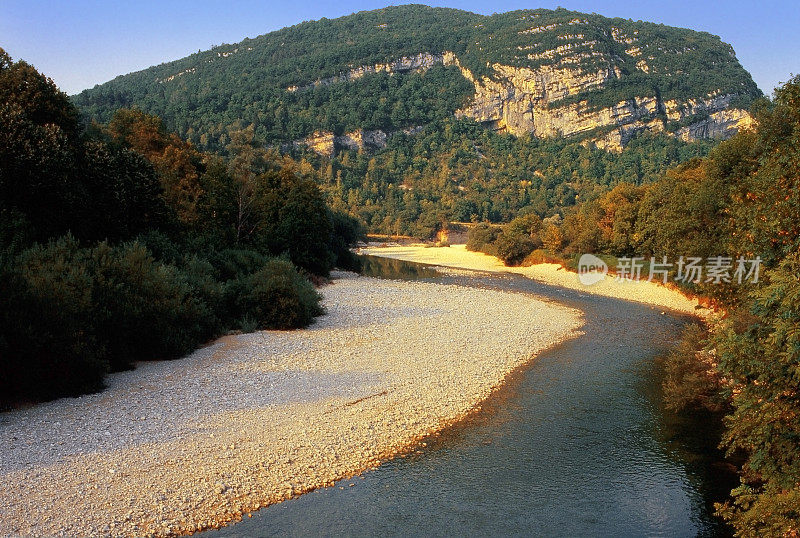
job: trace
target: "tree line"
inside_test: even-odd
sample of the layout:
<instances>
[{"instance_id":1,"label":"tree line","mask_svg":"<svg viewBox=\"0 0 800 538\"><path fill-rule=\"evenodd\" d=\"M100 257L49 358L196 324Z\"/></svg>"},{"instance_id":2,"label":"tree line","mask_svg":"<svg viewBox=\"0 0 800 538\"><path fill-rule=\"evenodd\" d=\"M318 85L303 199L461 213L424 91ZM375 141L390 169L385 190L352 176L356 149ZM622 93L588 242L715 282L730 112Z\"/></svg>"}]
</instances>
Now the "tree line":
<instances>
[{"instance_id":1,"label":"tree line","mask_svg":"<svg viewBox=\"0 0 800 538\"><path fill-rule=\"evenodd\" d=\"M84 125L74 105L49 79L21 60L15 62L0 48L0 230L0 398L0 406L100 390L107 372L131 368L135 361L178 358L204 342L229 330L284 329L305 326L324 311L312 281L326 276L335 265L347 267L354 263L349 248L362 234L359 222L351 216L329 209L310 166L253 145L251 131L233 132L226 159L202 152L166 129L160 118L134 110L118 110L109 123Z\"/></svg>"}]
</instances>

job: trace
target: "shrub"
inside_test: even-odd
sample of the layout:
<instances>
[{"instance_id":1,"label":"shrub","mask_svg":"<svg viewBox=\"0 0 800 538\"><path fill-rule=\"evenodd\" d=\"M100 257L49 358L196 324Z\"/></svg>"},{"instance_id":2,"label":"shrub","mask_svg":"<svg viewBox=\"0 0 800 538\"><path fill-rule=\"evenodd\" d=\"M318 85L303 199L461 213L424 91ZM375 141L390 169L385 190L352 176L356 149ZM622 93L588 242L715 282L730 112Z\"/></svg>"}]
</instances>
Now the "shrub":
<instances>
[{"instance_id":1,"label":"shrub","mask_svg":"<svg viewBox=\"0 0 800 538\"><path fill-rule=\"evenodd\" d=\"M174 241L165 233L157 230L152 230L137 236L135 240L142 245L147 248L155 259L160 262L172 264L177 264L182 258L182 251L181 246Z\"/></svg>"},{"instance_id":2,"label":"shrub","mask_svg":"<svg viewBox=\"0 0 800 538\"><path fill-rule=\"evenodd\" d=\"M0 403L5 405L19 401L42 400L97 391L103 387L103 379L109 367L104 346L91 328L95 307L92 296L93 282L88 255L72 237L65 237L47 247L35 247L23 253L16 267L0 269L0 345Z\"/></svg>"},{"instance_id":3,"label":"shrub","mask_svg":"<svg viewBox=\"0 0 800 538\"><path fill-rule=\"evenodd\" d=\"M552 263L557 264L564 264L565 262L563 258L553 254L548 250L536 249L526 256L520 264L523 266L530 266L538 264Z\"/></svg>"},{"instance_id":4,"label":"shrub","mask_svg":"<svg viewBox=\"0 0 800 538\"><path fill-rule=\"evenodd\" d=\"M213 336L222 332L228 319L225 304L224 285L219 279L219 273L209 261L194 255L184 257L179 267L191 290L193 297L201 304L205 305L205 314L201 320L202 334L209 336Z\"/></svg>"},{"instance_id":5,"label":"shrub","mask_svg":"<svg viewBox=\"0 0 800 538\"><path fill-rule=\"evenodd\" d=\"M542 242L544 248L553 254L560 253L564 246L564 236L560 226L555 224L547 223L544 226L540 235Z\"/></svg>"},{"instance_id":6,"label":"shrub","mask_svg":"<svg viewBox=\"0 0 800 538\"><path fill-rule=\"evenodd\" d=\"M222 281L227 281L242 278L250 275L263 267L268 258L265 256L253 250L239 249L227 249L212 253L209 257L209 261L215 269L219 272L219 276Z\"/></svg>"},{"instance_id":7,"label":"shrub","mask_svg":"<svg viewBox=\"0 0 800 538\"><path fill-rule=\"evenodd\" d=\"M504 232L499 236L495 242L498 257L508 266L520 264L531 252L536 249L537 244L530 236L510 234Z\"/></svg>"},{"instance_id":8,"label":"shrub","mask_svg":"<svg viewBox=\"0 0 800 538\"><path fill-rule=\"evenodd\" d=\"M99 336L105 340L111 369L123 369L140 360L174 359L190 351L208 335L208 327L213 327L213 314L191 286L186 277L178 268L156 262L145 247L135 242L114 249L103 242L92 250L95 275L94 300L97 306L96 327Z\"/></svg>"},{"instance_id":9,"label":"shrub","mask_svg":"<svg viewBox=\"0 0 800 538\"><path fill-rule=\"evenodd\" d=\"M466 249L472 251L483 252L490 255L496 255L497 253L494 243L501 233L501 228L487 223L480 223L469 229L467 240Z\"/></svg>"},{"instance_id":10,"label":"shrub","mask_svg":"<svg viewBox=\"0 0 800 538\"><path fill-rule=\"evenodd\" d=\"M308 325L314 317L323 313L320 303L321 297L310 282L303 277L287 259L269 259L262 268L245 279L239 279L230 284L235 291L237 306L243 320L247 316L254 318L258 327L262 329L289 329L302 327Z\"/></svg>"}]
</instances>

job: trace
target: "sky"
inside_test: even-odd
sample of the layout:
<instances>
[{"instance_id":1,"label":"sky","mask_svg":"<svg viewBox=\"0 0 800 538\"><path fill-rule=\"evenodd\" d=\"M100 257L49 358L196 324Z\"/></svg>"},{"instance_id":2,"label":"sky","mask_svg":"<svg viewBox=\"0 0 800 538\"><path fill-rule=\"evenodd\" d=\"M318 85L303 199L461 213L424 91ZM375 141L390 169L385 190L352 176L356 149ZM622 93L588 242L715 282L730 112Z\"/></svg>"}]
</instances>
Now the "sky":
<instances>
[{"instance_id":1,"label":"sky","mask_svg":"<svg viewBox=\"0 0 800 538\"><path fill-rule=\"evenodd\" d=\"M409 2L355 0L295 1L217 0L172 1L56 0L0 0L0 44L15 60L23 59L51 78L68 94L74 94L120 75L172 60L225 43L234 43L307 20L338 17L355 12ZM795 0L726 1L574 0L517 0L417 1L428 5L458 8L484 14L522 9L563 7L572 10L660 23L710 32L733 46L740 61L767 96L777 86L800 72L800 9Z\"/></svg>"}]
</instances>

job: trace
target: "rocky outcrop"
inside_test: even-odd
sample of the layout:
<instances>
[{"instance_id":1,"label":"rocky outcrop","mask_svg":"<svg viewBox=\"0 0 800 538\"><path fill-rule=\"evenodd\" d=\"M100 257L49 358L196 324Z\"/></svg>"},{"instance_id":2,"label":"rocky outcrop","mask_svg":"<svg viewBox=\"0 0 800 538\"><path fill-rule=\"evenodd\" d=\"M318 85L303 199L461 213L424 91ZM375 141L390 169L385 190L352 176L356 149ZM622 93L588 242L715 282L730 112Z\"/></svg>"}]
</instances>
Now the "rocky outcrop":
<instances>
[{"instance_id":1,"label":"rocky outcrop","mask_svg":"<svg viewBox=\"0 0 800 538\"><path fill-rule=\"evenodd\" d=\"M333 157L338 149L350 149L354 150L371 149L379 149L385 147L388 139L393 133L380 130L366 130L361 129L339 136L334 135L334 133L327 131L319 131L308 137L302 140L295 141L293 144L295 147L304 146L323 156ZM412 134L413 127L405 130L408 134Z\"/></svg>"},{"instance_id":2,"label":"rocky outcrop","mask_svg":"<svg viewBox=\"0 0 800 538\"><path fill-rule=\"evenodd\" d=\"M575 67L543 66L537 70L494 64L493 69L495 76L476 80L468 70L460 66L464 75L475 84L476 92L471 104L457 112L457 116L472 118L493 129L520 136L530 133L537 137L566 137L591 134L595 131L605 131L605 134L592 137L599 147L618 151L636 134L643 131L666 132L670 122L681 122L696 116L698 121L680 129L676 135L688 141L706 138L727 138L752 122L747 111L729 108L733 95L710 95L703 99L692 99L682 102L673 100L665 101L649 96L635 97L604 108L591 107L586 100L571 101L559 106L559 102L567 97L602 88L611 80L622 76L619 70L611 67L587 73Z\"/></svg>"},{"instance_id":3,"label":"rocky outcrop","mask_svg":"<svg viewBox=\"0 0 800 538\"><path fill-rule=\"evenodd\" d=\"M426 52L411 56L404 56L389 62L370 66L361 66L353 67L348 71L332 77L323 78L302 86L293 85L288 87L286 91L293 92L302 91L306 89L342 82L348 82L357 80L368 74L383 73L408 73L425 71L436 65L445 63L445 57L448 53L435 55Z\"/></svg>"},{"instance_id":4,"label":"rocky outcrop","mask_svg":"<svg viewBox=\"0 0 800 538\"><path fill-rule=\"evenodd\" d=\"M676 135L681 139L687 141L700 139L719 138L728 138L740 130L749 128L753 126L754 120L747 111L736 109L727 109L712 113L707 119L692 124L677 131Z\"/></svg>"},{"instance_id":5,"label":"rocky outcrop","mask_svg":"<svg viewBox=\"0 0 800 538\"><path fill-rule=\"evenodd\" d=\"M701 98L678 101L649 96L634 97L606 107L591 106L588 100L574 98L605 88L611 81L624 77L619 67L610 62L605 66L589 72L581 68L580 59L594 48L594 42L582 43L584 52L577 52L578 47L565 46L528 57L535 60L546 58L553 61L533 68L493 64L491 76L475 77L451 51L438 54L423 53L381 64L356 67L337 76L318 80L304 87L292 86L287 91L298 91L315 86L356 80L370 73L405 73L426 70L435 65L457 66L464 77L474 85L475 93L470 103L456 112L456 116L471 118L492 129L518 136L530 134L536 137L567 137L580 136L601 148L619 152L635 135L644 131L669 133L687 141L709 138L727 138L751 124L752 120L746 111L730 107L734 95L711 94ZM334 155L337 148L359 149L385 147L389 132L358 130L342 136L335 136L331 133L317 133L294 144L302 144L323 155ZM615 40L627 44L635 43L637 39L615 34ZM637 46L625 51L632 58L642 54ZM637 65L643 72L648 70L642 59Z\"/></svg>"}]
</instances>

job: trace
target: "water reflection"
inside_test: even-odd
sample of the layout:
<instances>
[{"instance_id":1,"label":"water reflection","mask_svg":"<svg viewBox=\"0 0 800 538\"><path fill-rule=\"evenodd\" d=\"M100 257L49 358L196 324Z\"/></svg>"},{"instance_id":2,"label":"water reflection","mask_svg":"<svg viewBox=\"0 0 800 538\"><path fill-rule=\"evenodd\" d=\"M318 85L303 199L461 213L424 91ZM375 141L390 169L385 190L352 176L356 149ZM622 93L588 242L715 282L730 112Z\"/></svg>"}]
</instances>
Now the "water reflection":
<instances>
[{"instance_id":1,"label":"water reflection","mask_svg":"<svg viewBox=\"0 0 800 538\"><path fill-rule=\"evenodd\" d=\"M442 275L431 266L399 260L367 255L358 255L357 257L361 265L360 272L363 276L397 280L417 280L438 278Z\"/></svg>"}]
</instances>

